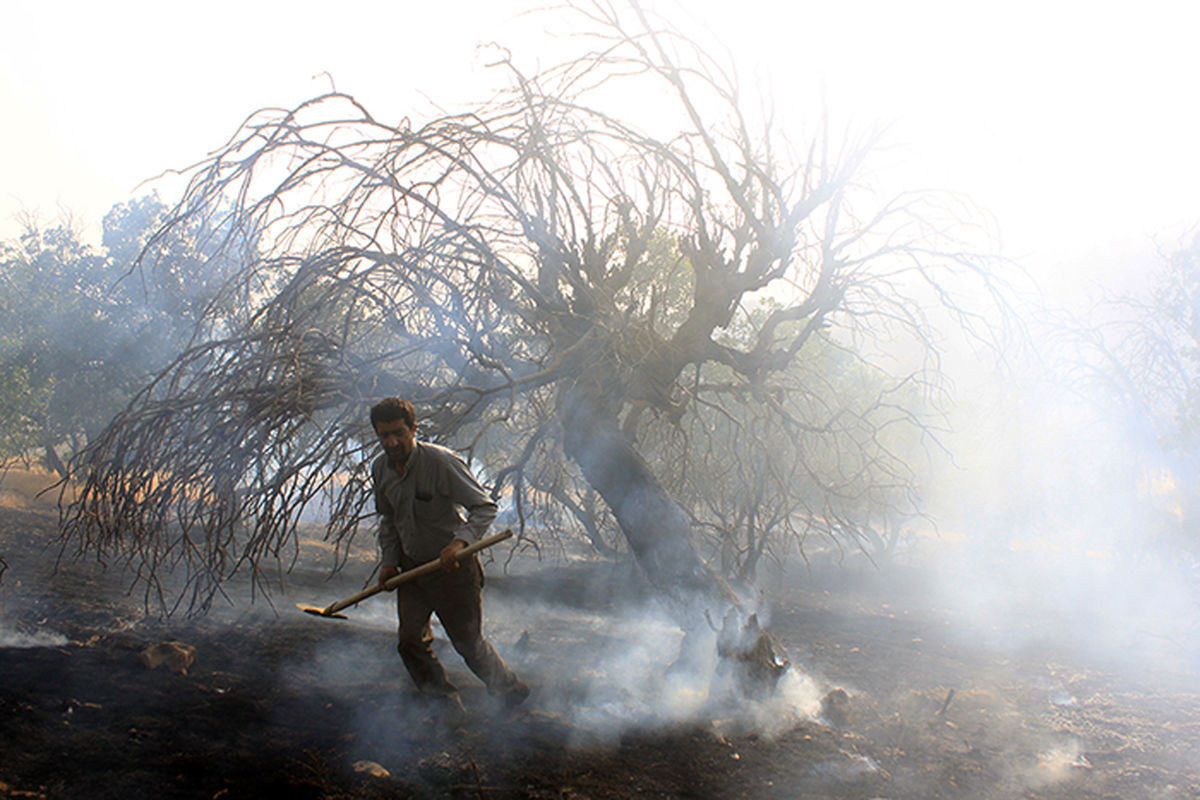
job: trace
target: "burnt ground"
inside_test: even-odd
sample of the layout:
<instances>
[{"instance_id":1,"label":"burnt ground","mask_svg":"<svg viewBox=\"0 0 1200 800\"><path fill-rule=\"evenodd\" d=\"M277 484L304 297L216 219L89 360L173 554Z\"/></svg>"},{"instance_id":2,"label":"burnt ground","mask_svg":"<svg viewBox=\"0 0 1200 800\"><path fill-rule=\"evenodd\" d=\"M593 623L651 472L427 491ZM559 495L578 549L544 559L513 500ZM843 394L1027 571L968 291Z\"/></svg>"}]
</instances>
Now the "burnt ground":
<instances>
[{"instance_id":1,"label":"burnt ground","mask_svg":"<svg viewBox=\"0 0 1200 800\"><path fill-rule=\"evenodd\" d=\"M491 640L535 688L529 702L515 713L496 708L451 652L445 657L473 715L456 728L411 693L394 655L387 603L352 610L346 623L294 613L291 599L331 601L359 587L296 574L296 596L271 610L260 603L185 622L146 616L119 576L84 564L51 573L54 516L0 508L0 554L8 563L0 592L0 797L59 798L564 798L1074 798L1200 798L1200 673L1186 652L1169 642L1139 660L1091 652L1054 623L1029 616L1015 645L984 624L970 627L923 589L929 576L917 570L799 572L769 597L770 627L803 677L786 695L755 704L736 699L685 713L660 699L676 692L687 707L687 694L656 666L679 641L664 622L634 622L645 598L604 565L546 564L542 570L511 571L492 565L485 601ZM146 667L139 655L148 645L177 640L196 649L187 674Z\"/></svg>"}]
</instances>

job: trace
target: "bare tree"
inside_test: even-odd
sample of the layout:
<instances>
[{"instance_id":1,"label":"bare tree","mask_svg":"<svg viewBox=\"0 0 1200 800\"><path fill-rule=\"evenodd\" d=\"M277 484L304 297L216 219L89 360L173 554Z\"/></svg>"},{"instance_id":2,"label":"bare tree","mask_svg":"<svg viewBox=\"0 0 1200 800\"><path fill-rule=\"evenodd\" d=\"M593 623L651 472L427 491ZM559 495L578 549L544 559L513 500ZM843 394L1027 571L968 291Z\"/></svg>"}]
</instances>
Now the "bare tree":
<instances>
[{"instance_id":1,"label":"bare tree","mask_svg":"<svg viewBox=\"0 0 1200 800\"><path fill-rule=\"evenodd\" d=\"M369 510L365 467L372 442L364 406L384 394L404 394L424 410L424 432L479 459L498 496L509 493L518 511L553 504L605 545L602 521L609 514L649 579L671 595L722 603L730 597L697 549L695 533L731 523L753 534L738 566L762 555L769 529L845 537L856 517L913 503L912 472L891 431L902 425L927 433L920 409L941 388L930 308L973 334L988 335L982 311L955 302L961 278L976 279L991 303L996 291L985 260L960 249L932 198L906 195L863 213L856 176L874 138L839 143L821 135L800 150L790 148L770 123L745 112L736 78L701 48L638 6L594 2L571 7L589 28L589 53L530 77L503 55L495 65L511 76L511 90L471 110L416 123L380 121L351 96L331 92L287 110L267 109L250 116L227 145L193 168L186 194L160 235L203 219L222 241L258 243L225 289L244 308L244 318L211 320L202 339L165 370L74 466L83 488L64 518L68 542L124 558L159 592L158 575L186 564L194 602L206 602L226 576L293 554L299 509L324 498L331 540L345 544ZM654 125L610 109L632 95L655 97ZM734 516L704 499L704 484L715 474L741 506ZM896 372L886 354L897 341L918 353L914 367Z\"/></svg>"},{"instance_id":2,"label":"bare tree","mask_svg":"<svg viewBox=\"0 0 1200 800\"><path fill-rule=\"evenodd\" d=\"M1119 433L1130 444L1129 451L1120 461L1125 473L1117 473L1129 492L1147 466L1168 466L1175 482L1181 519L1158 526L1159 544L1167 544L1174 555L1188 552L1193 560L1200 552L1200 543L1194 531L1200 515L1200 413L1200 235L1160 255L1158 270L1150 275L1143 289L1107 295L1089 309L1086 320L1059 314L1051 323L1059 349L1057 364L1067 386L1101 412L1100 421ZM1153 545L1149 538L1141 535L1132 543L1139 551Z\"/></svg>"}]
</instances>

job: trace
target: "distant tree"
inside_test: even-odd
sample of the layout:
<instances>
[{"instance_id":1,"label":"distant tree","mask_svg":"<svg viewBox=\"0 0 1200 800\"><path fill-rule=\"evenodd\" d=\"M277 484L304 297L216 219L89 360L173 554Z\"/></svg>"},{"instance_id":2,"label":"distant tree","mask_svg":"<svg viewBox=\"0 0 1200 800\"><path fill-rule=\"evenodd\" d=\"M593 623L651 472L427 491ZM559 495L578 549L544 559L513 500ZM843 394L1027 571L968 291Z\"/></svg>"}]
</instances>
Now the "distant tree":
<instances>
[{"instance_id":1,"label":"distant tree","mask_svg":"<svg viewBox=\"0 0 1200 800\"><path fill-rule=\"evenodd\" d=\"M855 180L873 139L840 143L819 136L796 152L765 118L746 114L737 80L695 44L635 4L580 3L571 9L590 30L591 52L530 77L501 56L513 88L465 113L389 125L346 94L328 93L286 111L265 110L252 116L228 144L193 170L186 194L146 250L188 224L221 230L202 244L215 254L232 235L259 243L225 286L239 296L244 317L186 351L92 444L75 465L83 490L65 518L65 534L82 549L121 551L149 581L177 566L193 577L191 600L203 604L229 574L293 552L301 507L323 498L330 510L328 536L343 544L370 512L366 465L373 449L365 409L372 399L405 394L423 410L422 433L478 457L497 496L508 495L518 510L553 505L603 547L616 543L599 527L610 518L651 582L669 595L713 608L732 600L697 549L697 531L749 526L761 551L767 529L845 538L861 517L913 502L912 472L891 436L900 425L928 433L926 411L941 388L934 320L939 315L970 335L992 336L982 315L1000 296L987 261L959 245L955 219L935 197L907 196L876 206ZM655 98L653 125L620 104L632 96ZM956 292L968 278L985 291L964 305ZM719 504L704 494L710 478L718 480ZM750 553L732 559L734 569L746 569Z\"/></svg>"},{"instance_id":2,"label":"distant tree","mask_svg":"<svg viewBox=\"0 0 1200 800\"><path fill-rule=\"evenodd\" d=\"M1105 421L1123 432L1142 460L1123 459L1129 473L1124 482L1132 484L1147 465L1158 464L1169 468L1175 481L1183 519L1182 535L1173 541L1200 558L1200 394L1200 234L1172 251L1161 253L1158 270L1152 273L1142 289L1107 295L1089 310L1087 319L1057 320L1055 329L1064 354L1060 361L1068 384L1106 413Z\"/></svg>"},{"instance_id":3,"label":"distant tree","mask_svg":"<svg viewBox=\"0 0 1200 800\"><path fill-rule=\"evenodd\" d=\"M3 284L0 288L0 380L4 386L5 454L18 455L32 449L40 450L44 464L61 475L65 473L59 450L71 451L85 442L87 434L98 432L130 398L137 380L127 372L137 361L113 357L139 347L133 327L115 318L121 303L112 297L109 289L119 276L100 253L85 244L68 223L44 229L29 221L19 241L2 245Z\"/></svg>"},{"instance_id":4,"label":"distant tree","mask_svg":"<svg viewBox=\"0 0 1200 800\"><path fill-rule=\"evenodd\" d=\"M823 334L808 345L808 357L774 378L779 408L767 408L750 398L725 398L721 417L690 413L683 422L684 445L711 455L701 460L676 451L672 460L685 465L676 494L688 508L703 510L695 514L697 531L704 532L711 562L720 564L723 574L752 580L764 561L777 561L791 547L804 554L812 536L823 544L860 551L873 561L886 558L894 540L885 542L876 529L920 513L921 473L928 422L921 417L930 411L918 387L897 381L895 376L874 371L834 345ZM791 421L792 429L781 436L779 413Z\"/></svg>"},{"instance_id":5,"label":"distant tree","mask_svg":"<svg viewBox=\"0 0 1200 800\"><path fill-rule=\"evenodd\" d=\"M67 474L64 462L105 427L159 369L186 346L197 322L205 316L204 305L214 296L198 257L184 258L185 237L171 236L172 269L154 271L152 285L133 266L149 234L160 225L166 207L152 195L114 206L104 217L102 247L86 244L69 220L46 227L29 218L18 240L0 243L0 431L0 454L8 458L35 456L60 476Z\"/></svg>"}]
</instances>

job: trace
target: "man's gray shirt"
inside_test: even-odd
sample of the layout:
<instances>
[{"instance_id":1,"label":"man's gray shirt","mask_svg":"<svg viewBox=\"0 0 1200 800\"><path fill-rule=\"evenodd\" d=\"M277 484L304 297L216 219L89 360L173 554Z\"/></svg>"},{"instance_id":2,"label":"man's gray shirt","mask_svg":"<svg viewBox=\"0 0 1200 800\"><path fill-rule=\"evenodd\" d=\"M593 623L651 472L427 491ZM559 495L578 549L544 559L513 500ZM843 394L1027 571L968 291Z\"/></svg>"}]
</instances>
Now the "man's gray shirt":
<instances>
[{"instance_id":1,"label":"man's gray shirt","mask_svg":"<svg viewBox=\"0 0 1200 800\"><path fill-rule=\"evenodd\" d=\"M411 566L438 558L442 549L456 538L471 544L481 539L497 513L497 507L470 472L464 461L450 449L417 441L402 474L393 467L384 453L372 465L376 509L381 515L378 536L383 566L399 566L402 552Z\"/></svg>"}]
</instances>

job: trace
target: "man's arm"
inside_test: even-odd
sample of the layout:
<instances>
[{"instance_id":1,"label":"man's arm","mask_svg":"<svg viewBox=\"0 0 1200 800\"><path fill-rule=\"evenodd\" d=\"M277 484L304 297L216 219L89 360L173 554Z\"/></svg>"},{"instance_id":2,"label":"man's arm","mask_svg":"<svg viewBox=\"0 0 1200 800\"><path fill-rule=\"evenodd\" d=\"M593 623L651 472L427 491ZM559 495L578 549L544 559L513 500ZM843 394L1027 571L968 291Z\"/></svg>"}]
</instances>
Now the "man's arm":
<instances>
[{"instance_id":1,"label":"man's arm","mask_svg":"<svg viewBox=\"0 0 1200 800\"><path fill-rule=\"evenodd\" d=\"M378 583L382 586L386 581L400 573L399 564L400 548L399 537L390 515L380 515L377 537L381 554L381 563Z\"/></svg>"},{"instance_id":2,"label":"man's arm","mask_svg":"<svg viewBox=\"0 0 1200 800\"><path fill-rule=\"evenodd\" d=\"M498 512L497 504L493 501L460 458L454 457L449 465L449 485L451 501L466 508L468 518L455 534L455 539L468 544L476 542L483 538Z\"/></svg>"},{"instance_id":3,"label":"man's arm","mask_svg":"<svg viewBox=\"0 0 1200 800\"><path fill-rule=\"evenodd\" d=\"M376 511L379 515L377 538L381 555L380 572L378 582L380 586L400 572L399 567L401 549L398 532L393 522L393 510L390 503L380 489L381 481L377 464L373 469L374 495Z\"/></svg>"},{"instance_id":4,"label":"man's arm","mask_svg":"<svg viewBox=\"0 0 1200 800\"><path fill-rule=\"evenodd\" d=\"M456 456L449 460L447 467L450 497L453 502L464 507L467 512L468 518L454 535L454 539L440 552L440 559L443 569L450 570L456 568L459 563L456 558L457 553L469 544L481 540L498 512L498 507L475 478L463 460Z\"/></svg>"}]
</instances>

